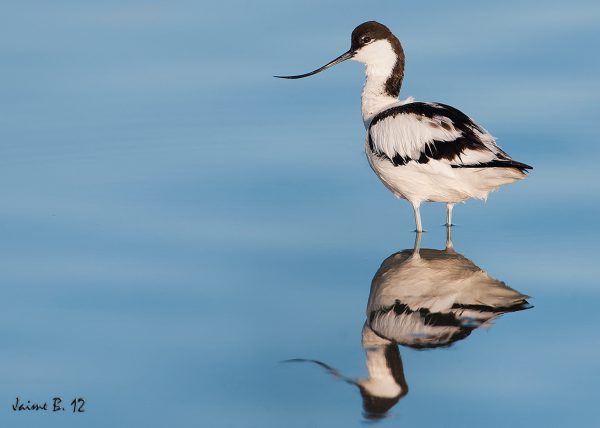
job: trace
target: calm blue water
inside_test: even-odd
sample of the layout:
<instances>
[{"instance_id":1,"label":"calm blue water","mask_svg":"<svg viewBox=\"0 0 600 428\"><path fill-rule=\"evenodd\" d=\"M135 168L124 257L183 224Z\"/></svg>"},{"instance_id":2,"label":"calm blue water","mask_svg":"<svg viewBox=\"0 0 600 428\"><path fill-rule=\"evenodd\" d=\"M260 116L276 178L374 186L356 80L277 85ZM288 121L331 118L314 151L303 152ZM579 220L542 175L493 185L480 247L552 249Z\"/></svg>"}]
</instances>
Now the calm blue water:
<instances>
[{"instance_id":1,"label":"calm blue water","mask_svg":"<svg viewBox=\"0 0 600 428\"><path fill-rule=\"evenodd\" d=\"M584 0L572 2L435 3L402 5L355 2L343 7L313 2L116 2L14 2L4 5L0 20L0 335L0 425L14 427L61 426L353 427L365 424L359 390L311 364L284 364L288 358L316 358L354 379L368 375L361 339L372 278L388 255L413 247L413 218L407 202L395 200L370 171L362 150L364 132L358 103L363 74L360 64L346 63L313 78L295 82L272 79L271 75L309 71L348 49L350 31L363 20L376 19L389 25L402 40L408 59L403 95L453 104L489 128L509 154L536 167L528 180L504 188L486 203L470 202L455 209L455 250L492 277L525 294L534 308L504 315L448 348L423 351L399 347L409 391L378 425L473 426L600 426L597 392L600 373L598 226L600 175L597 163L600 107L600 4ZM445 248L444 206L428 205L421 210L426 228L421 248ZM12 412L15 397L40 402L62 396L66 412ZM67 403L77 397L85 398L85 413L72 414Z\"/></svg>"}]
</instances>

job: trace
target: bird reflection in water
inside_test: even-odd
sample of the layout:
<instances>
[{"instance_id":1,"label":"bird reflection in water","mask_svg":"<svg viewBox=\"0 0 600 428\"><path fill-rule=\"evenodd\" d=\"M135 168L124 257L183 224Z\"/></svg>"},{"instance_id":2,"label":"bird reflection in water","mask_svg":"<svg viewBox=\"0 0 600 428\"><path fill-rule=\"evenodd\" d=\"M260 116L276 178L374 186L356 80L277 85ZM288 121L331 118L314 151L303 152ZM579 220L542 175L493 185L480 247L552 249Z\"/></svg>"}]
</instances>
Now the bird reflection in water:
<instances>
[{"instance_id":1,"label":"bird reflection in water","mask_svg":"<svg viewBox=\"0 0 600 428\"><path fill-rule=\"evenodd\" d=\"M330 366L318 360L294 359L288 362L311 362L323 367L332 375L358 387L363 400L364 417L371 420L380 419L408 393L408 389L398 345L419 349L429 349L447 347L467 337L477 328L490 326L492 321L504 313L523 310L531 307L527 301L528 297L507 286L504 282L494 279L468 259L454 250L451 238L451 228L447 228L447 241L445 250L420 249L421 234L417 233L413 249L400 251L385 259L373 278L367 308L367 319L362 331L362 345L365 351L368 377L363 379L347 378Z\"/></svg>"}]
</instances>

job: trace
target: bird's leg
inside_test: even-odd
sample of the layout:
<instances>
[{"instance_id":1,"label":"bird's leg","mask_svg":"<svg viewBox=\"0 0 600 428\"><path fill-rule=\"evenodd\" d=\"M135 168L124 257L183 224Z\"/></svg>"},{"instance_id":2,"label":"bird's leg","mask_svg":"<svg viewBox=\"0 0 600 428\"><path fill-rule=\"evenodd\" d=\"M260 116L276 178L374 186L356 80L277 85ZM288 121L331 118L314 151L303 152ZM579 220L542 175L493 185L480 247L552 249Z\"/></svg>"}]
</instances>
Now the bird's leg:
<instances>
[{"instance_id":1,"label":"bird's leg","mask_svg":"<svg viewBox=\"0 0 600 428\"><path fill-rule=\"evenodd\" d=\"M420 203L412 203L413 208L415 217L416 227L416 232L423 232L421 220L420 211Z\"/></svg>"},{"instance_id":2,"label":"bird's leg","mask_svg":"<svg viewBox=\"0 0 600 428\"><path fill-rule=\"evenodd\" d=\"M453 208L455 204L453 203L447 203L447 221L446 226L450 227L453 226L452 221L452 214Z\"/></svg>"}]
</instances>

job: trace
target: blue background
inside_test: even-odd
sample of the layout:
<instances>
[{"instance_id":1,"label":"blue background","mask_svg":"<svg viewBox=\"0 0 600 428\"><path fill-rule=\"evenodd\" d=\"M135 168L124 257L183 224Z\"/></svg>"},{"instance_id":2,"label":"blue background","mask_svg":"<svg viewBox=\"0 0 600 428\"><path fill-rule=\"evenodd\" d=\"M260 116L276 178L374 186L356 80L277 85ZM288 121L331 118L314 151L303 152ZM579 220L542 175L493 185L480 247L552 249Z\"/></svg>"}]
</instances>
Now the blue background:
<instances>
[{"instance_id":1,"label":"blue background","mask_svg":"<svg viewBox=\"0 0 600 428\"><path fill-rule=\"evenodd\" d=\"M284 358L318 358L357 378L367 373L360 338L371 278L387 255L412 246L413 217L407 202L395 200L370 171L363 152L364 130L360 115L361 65L349 62L310 79L284 82L270 76L310 71L348 49L351 29L371 18L387 24L402 41L408 60L402 96L451 104L469 114L494 134L508 154L535 167L529 178L492 195L487 203L473 201L455 208L455 248L493 276L531 297L534 309L504 316L490 330L479 330L450 349L425 352L400 349L410 392L379 425L474 426L600 426L597 393L600 371L598 227L600 186L598 137L600 130L600 5L597 1L411 2L150 2L138 1L91 2L4 2L0 16L0 417L1 426L157 426L257 427L356 426L362 425L360 394L312 366L279 364ZM9 408L17 396L34 401L85 397L85 414L15 413ZM426 233L422 247L443 248L445 208L437 203L421 209Z\"/></svg>"}]
</instances>

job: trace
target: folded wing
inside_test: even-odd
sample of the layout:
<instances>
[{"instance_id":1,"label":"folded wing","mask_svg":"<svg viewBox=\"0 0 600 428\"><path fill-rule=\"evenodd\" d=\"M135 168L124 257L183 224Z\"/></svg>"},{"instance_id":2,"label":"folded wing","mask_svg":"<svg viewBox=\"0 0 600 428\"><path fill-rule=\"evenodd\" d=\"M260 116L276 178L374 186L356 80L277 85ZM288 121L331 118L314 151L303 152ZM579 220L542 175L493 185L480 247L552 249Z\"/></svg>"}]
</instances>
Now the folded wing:
<instances>
[{"instance_id":1,"label":"folded wing","mask_svg":"<svg viewBox=\"0 0 600 428\"><path fill-rule=\"evenodd\" d=\"M370 150L376 155L389 161L396 166L403 166L410 162L425 164L433 160L446 163L455 168L476 168L503 167L516 168L523 172L533 167L512 159L496 145L495 139L485 130L460 111L448 105L433 103L414 102L393 107L380 113L373 118L368 129L368 141Z\"/></svg>"}]
</instances>

